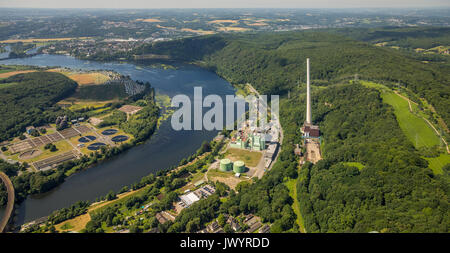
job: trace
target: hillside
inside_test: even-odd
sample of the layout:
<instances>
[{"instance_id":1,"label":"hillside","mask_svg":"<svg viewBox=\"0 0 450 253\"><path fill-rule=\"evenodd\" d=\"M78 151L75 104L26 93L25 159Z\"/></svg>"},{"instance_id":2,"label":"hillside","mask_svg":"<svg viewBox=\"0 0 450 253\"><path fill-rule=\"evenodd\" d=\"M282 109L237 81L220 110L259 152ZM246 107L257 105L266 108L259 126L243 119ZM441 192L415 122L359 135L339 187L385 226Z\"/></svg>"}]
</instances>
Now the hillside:
<instances>
[{"instance_id":1,"label":"hillside","mask_svg":"<svg viewBox=\"0 0 450 253\"><path fill-rule=\"evenodd\" d=\"M251 83L263 94L285 94L300 82L305 82L305 61L307 57L311 58L311 64L313 84L325 86L354 78L356 73L360 79L369 80L375 80L390 84L397 83L408 88L430 102L448 125L450 121L450 88L448 84L450 80L450 65L444 64L438 66L426 64L412 56L387 48L376 47L366 42L360 42L337 34L315 31L303 31L299 32L271 33L233 35L217 35L198 37L144 46L136 50L133 54L157 54L168 55L174 60L182 60L190 62L195 62L214 71L233 83Z\"/></svg>"},{"instance_id":2,"label":"hillside","mask_svg":"<svg viewBox=\"0 0 450 253\"><path fill-rule=\"evenodd\" d=\"M396 87L396 83L430 102L448 125L450 118L449 84L450 78L448 64L429 65L403 52L376 46L331 33L312 31L298 32L232 35L228 36L208 36L157 44L140 48L136 54L159 54L168 55L173 59L197 63L214 71L234 84L250 83L263 94L281 94L281 119L284 135L283 145L279 160L268 174L222 204L220 208L231 214L244 213L255 213L264 220L272 222L271 232L297 231L289 191L283 183L290 179L297 179L297 197L305 227L307 232L369 232L374 230L384 232L448 232L450 221L448 215L449 210L448 193L449 181L448 166L444 166L442 175L434 175L427 162L401 129L393 107L383 102L380 91L365 87L358 82L349 84L357 73L359 79L375 81L391 88ZM294 144L301 142L300 128L304 121L304 86L296 84L305 82L305 60L308 56L312 60L313 98L313 121L321 126L323 141L322 149L325 159L314 165L306 163L297 176L298 160L293 154ZM284 95L290 91L290 98ZM359 164L359 168L350 165Z\"/></svg>"},{"instance_id":3,"label":"hillside","mask_svg":"<svg viewBox=\"0 0 450 253\"><path fill-rule=\"evenodd\" d=\"M19 135L24 132L26 127L33 125L38 126L48 122L52 119L56 118L56 114L57 108L51 109L55 103L74 92L77 86L76 82L59 73L43 72L34 72L32 73L20 74L12 76L8 78L0 80L0 142Z\"/></svg>"}]
</instances>

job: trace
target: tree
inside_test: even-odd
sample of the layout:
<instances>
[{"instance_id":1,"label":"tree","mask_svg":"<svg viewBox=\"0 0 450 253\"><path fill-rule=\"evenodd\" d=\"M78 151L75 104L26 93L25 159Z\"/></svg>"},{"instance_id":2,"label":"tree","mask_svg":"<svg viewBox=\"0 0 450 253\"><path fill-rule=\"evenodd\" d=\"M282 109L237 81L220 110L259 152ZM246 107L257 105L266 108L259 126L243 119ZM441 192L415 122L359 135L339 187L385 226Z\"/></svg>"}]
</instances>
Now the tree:
<instances>
[{"instance_id":1,"label":"tree","mask_svg":"<svg viewBox=\"0 0 450 253\"><path fill-rule=\"evenodd\" d=\"M217 219L218 223L222 228L226 223L226 219L224 215L223 214L219 214L218 218Z\"/></svg>"}]
</instances>

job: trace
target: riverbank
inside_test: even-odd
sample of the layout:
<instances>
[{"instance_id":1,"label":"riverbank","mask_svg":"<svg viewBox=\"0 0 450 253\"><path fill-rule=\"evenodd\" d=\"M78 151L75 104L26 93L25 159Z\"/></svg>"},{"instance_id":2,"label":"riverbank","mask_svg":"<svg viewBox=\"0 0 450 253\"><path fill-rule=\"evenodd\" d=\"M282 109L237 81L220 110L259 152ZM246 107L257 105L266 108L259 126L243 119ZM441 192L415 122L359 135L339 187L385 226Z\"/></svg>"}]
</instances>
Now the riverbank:
<instances>
[{"instance_id":1,"label":"riverbank","mask_svg":"<svg viewBox=\"0 0 450 253\"><path fill-rule=\"evenodd\" d=\"M38 196L31 196L19 206L15 222L19 224L48 215L54 210L69 206L77 201L84 200L92 201L96 198L105 194L111 190L118 191L125 185L131 184L146 175L177 165L180 160L191 155L205 140L210 140L216 135L218 131L174 131L170 126L170 121L160 121L160 126L152 138L142 145L136 146L116 156L86 170L82 170L68 178L65 182L53 190ZM4 60L0 64L15 65L56 66L85 70L112 70L136 80L149 81L157 92L169 97L179 93L193 96L193 86L202 86L204 95L215 94L222 96L235 93L229 83L209 71L190 65L181 65L176 69L156 69L124 63L101 63L89 61L83 61L67 56L40 55L29 58ZM102 178L101 182L98 178Z\"/></svg>"}]
</instances>

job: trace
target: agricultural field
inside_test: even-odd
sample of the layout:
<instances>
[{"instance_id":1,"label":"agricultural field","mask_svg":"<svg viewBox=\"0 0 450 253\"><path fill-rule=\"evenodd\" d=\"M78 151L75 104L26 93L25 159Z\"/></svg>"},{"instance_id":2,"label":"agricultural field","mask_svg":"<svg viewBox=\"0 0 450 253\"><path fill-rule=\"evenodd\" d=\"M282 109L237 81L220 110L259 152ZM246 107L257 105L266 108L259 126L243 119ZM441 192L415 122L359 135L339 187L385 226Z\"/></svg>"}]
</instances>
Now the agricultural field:
<instances>
[{"instance_id":1,"label":"agricultural field","mask_svg":"<svg viewBox=\"0 0 450 253\"><path fill-rule=\"evenodd\" d=\"M237 161L240 160L244 162L247 167L253 167L257 166L262 156L262 153L260 152L234 148L228 148L224 156L229 159L233 161Z\"/></svg>"},{"instance_id":2,"label":"agricultural field","mask_svg":"<svg viewBox=\"0 0 450 253\"><path fill-rule=\"evenodd\" d=\"M0 70L0 79L3 78L7 78L14 75L25 73L35 72L37 70L21 70L13 71L15 70L8 72L4 72L2 73L3 70Z\"/></svg>"},{"instance_id":3,"label":"agricultural field","mask_svg":"<svg viewBox=\"0 0 450 253\"><path fill-rule=\"evenodd\" d=\"M65 75L71 79L77 82L80 86L83 85L94 85L103 84L110 80L111 80L110 76L104 73L100 72L82 72L70 71L65 69L61 69L57 68L58 69L52 69L47 71L61 73Z\"/></svg>"},{"instance_id":4,"label":"agricultural field","mask_svg":"<svg viewBox=\"0 0 450 253\"><path fill-rule=\"evenodd\" d=\"M0 41L0 43L19 43L17 42L27 43L42 42L59 41L78 40L88 39L91 37L70 37L68 38L40 38L22 39L16 39L4 40Z\"/></svg>"}]
</instances>

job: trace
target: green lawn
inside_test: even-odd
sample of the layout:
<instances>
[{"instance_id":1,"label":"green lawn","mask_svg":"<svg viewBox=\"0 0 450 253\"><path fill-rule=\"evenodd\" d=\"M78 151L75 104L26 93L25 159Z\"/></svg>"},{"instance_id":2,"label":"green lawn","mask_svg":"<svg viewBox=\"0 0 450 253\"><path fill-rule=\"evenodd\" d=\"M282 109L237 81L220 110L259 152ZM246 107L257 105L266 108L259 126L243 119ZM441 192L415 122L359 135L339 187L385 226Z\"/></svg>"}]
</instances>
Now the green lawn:
<instances>
[{"instance_id":1,"label":"green lawn","mask_svg":"<svg viewBox=\"0 0 450 253\"><path fill-rule=\"evenodd\" d=\"M261 152L245 150L245 149L230 148L225 152L225 157L228 158L234 162L240 160L244 162L246 166L253 167L257 166L262 156Z\"/></svg>"},{"instance_id":2,"label":"green lawn","mask_svg":"<svg viewBox=\"0 0 450 253\"><path fill-rule=\"evenodd\" d=\"M416 148L425 147L431 147L440 144L439 138L431 127L421 118L413 114L409 110L409 106L407 101L399 96L392 92L383 92L382 95L383 101L393 106L394 108L394 112L401 128L406 135L409 140L413 143Z\"/></svg>"},{"instance_id":3,"label":"green lawn","mask_svg":"<svg viewBox=\"0 0 450 253\"><path fill-rule=\"evenodd\" d=\"M450 162L450 155L448 154L442 154L438 157L434 158L425 158L429 163L429 168L433 170L434 174L442 174L443 172L442 168L447 164L449 164Z\"/></svg>"},{"instance_id":4,"label":"green lawn","mask_svg":"<svg viewBox=\"0 0 450 253\"><path fill-rule=\"evenodd\" d=\"M297 187L296 189L298 179L291 179L285 182L286 187L289 189L289 195L293 198L293 202L292 207L297 217L296 221L300 228L301 233L305 233L304 225L302 217L300 211L299 204L297 196Z\"/></svg>"}]
</instances>

